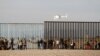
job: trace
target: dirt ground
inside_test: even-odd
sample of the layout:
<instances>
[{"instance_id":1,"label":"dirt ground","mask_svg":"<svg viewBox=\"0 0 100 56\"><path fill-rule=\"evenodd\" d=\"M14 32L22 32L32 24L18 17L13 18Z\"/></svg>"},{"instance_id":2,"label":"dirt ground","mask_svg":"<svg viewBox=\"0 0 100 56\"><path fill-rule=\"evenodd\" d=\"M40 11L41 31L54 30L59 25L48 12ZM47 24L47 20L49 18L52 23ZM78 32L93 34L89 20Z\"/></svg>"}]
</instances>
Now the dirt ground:
<instances>
[{"instance_id":1,"label":"dirt ground","mask_svg":"<svg viewBox=\"0 0 100 56\"><path fill-rule=\"evenodd\" d=\"M58 50L60 49L48 50L50 49L45 50L31 49L27 50L0 50L0 56L100 56L100 50Z\"/></svg>"}]
</instances>

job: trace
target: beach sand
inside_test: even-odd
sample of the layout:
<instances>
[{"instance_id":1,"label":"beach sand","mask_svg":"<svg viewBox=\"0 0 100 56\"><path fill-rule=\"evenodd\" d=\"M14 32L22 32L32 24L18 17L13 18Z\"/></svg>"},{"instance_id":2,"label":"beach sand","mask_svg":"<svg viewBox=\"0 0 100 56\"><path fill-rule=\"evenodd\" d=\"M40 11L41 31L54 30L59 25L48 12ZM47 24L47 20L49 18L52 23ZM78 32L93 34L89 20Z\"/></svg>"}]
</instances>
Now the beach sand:
<instances>
[{"instance_id":1,"label":"beach sand","mask_svg":"<svg viewBox=\"0 0 100 56\"><path fill-rule=\"evenodd\" d=\"M50 49L44 50L42 50L38 49L40 50L36 49L30 49L26 50L0 50L0 56L100 56L100 50L66 50L58 49L48 50Z\"/></svg>"}]
</instances>

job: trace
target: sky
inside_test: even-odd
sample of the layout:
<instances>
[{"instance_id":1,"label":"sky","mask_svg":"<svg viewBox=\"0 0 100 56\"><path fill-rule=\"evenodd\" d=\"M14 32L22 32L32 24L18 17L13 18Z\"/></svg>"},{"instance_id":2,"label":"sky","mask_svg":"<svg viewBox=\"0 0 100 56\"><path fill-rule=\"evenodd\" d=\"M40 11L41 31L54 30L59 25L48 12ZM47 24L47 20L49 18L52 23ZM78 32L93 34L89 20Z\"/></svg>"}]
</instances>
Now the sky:
<instances>
[{"instance_id":1,"label":"sky","mask_svg":"<svg viewBox=\"0 0 100 56\"><path fill-rule=\"evenodd\" d=\"M48 20L53 21L99 21L100 23L100 0L0 0L0 23L41 23L41 22L43 23L45 21L50 21ZM68 17L67 18L63 18L56 20L53 19L55 15L65 15L65 13Z\"/></svg>"}]
</instances>

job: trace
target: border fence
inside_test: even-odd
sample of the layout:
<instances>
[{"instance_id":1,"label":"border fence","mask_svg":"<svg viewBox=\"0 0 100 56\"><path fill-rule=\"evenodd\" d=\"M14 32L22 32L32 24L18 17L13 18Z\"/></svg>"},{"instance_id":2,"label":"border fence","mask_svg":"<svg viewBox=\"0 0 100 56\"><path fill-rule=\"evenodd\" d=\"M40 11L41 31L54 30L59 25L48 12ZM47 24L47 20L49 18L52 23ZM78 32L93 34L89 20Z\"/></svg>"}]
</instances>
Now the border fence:
<instances>
[{"instance_id":1,"label":"border fence","mask_svg":"<svg viewBox=\"0 0 100 56\"><path fill-rule=\"evenodd\" d=\"M68 22L54 21L45 21L44 24L44 38L47 40L58 40L63 39L63 41L65 41L68 46L66 47L69 48L69 47L72 42L75 43L75 49L96 49L97 47L97 43L99 43L100 41L100 22Z\"/></svg>"},{"instance_id":2,"label":"border fence","mask_svg":"<svg viewBox=\"0 0 100 56\"><path fill-rule=\"evenodd\" d=\"M95 49L99 49L100 51L100 22L76 22L60 21L44 21L44 23L0 23L0 50L11 49L27 49L25 48L32 49L93 49L91 50Z\"/></svg>"},{"instance_id":3,"label":"border fence","mask_svg":"<svg viewBox=\"0 0 100 56\"><path fill-rule=\"evenodd\" d=\"M1 38L9 40L8 41L8 45L10 45L11 39L12 37L14 40L14 46L16 49L18 45L18 41L25 39L27 40L27 48L37 48L37 43L35 42L39 39L44 38L44 24L42 23L0 23L0 39L3 39Z\"/></svg>"}]
</instances>

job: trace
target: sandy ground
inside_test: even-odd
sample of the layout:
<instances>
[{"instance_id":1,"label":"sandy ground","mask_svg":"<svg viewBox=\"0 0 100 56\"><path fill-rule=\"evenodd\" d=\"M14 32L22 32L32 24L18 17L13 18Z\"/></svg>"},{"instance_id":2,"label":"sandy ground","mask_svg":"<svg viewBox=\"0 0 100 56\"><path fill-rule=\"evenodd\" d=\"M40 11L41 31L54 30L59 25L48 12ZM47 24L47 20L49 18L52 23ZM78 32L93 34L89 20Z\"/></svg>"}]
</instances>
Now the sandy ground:
<instances>
[{"instance_id":1,"label":"sandy ground","mask_svg":"<svg viewBox=\"0 0 100 56\"><path fill-rule=\"evenodd\" d=\"M51 50L40 50L36 49L33 49L29 50L0 50L0 56L100 56L100 50L55 50L57 49Z\"/></svg>"}]
</instances>

